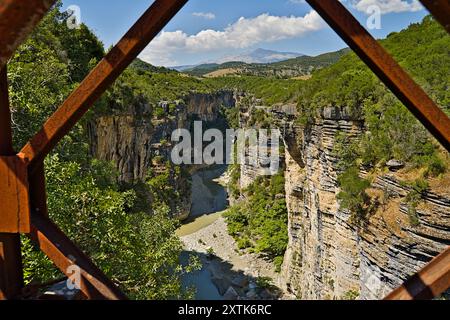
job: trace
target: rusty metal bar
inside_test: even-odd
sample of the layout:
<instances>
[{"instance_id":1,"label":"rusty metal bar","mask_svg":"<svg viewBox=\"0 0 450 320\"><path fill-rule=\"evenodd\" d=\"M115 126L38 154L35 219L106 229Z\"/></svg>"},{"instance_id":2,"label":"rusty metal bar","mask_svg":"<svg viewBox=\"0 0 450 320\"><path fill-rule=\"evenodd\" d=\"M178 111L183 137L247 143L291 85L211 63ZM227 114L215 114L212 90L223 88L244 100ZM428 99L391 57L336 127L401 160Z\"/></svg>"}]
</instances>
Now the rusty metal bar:
<instances>
[{"instance_id":1,"label":"rusty metal bar","mask_svg":"<svg viewBox=\"0 0 450 320\"><path fill-rule=\"evenodd\" d=\"M26 38L47 12L52 5L57 1L55 0L0 0L0 69L4 66L17 48Z\"/></svg>"},{"instance_id":2,"label":"rusty metal bar","mask_svg":"<svg viewBox=\"0 0 450 320\"><path fill-rule=\"evenodd\" d=\"M20 234L0 233L0 299L11 299L18 296L23 286L23 276L21 255L20 240ZM13 149L12 139L11 118L9 106L8 88L7 79L7 72L6 67L0 69L0 155L9 156L16 154ZM3 214L0 208L0 224L4 222L2 219Z\"/></svg>"},{"instance_id":3,"label":"rusty metal bar","mask_svg":"<svg viewBox=\"0 0 450 320\"><path fill-rule=\"evenodd\" d=\"M19 234L12 234L0 233L0 300L17 298L20 294L23 286L23 276L21 256L20 239Z\"/></svg>"},{"instance_id":4,"label":"rusty metal bar","mask_svg":"<svg viewBox=\"0 0 450 320\"><path fill-rule=\"evenodd\" d=\"M400 287L395 290L385 297L385 300L410 300L431 299L440 295L448 289L450 284L450 247L442 253L436 257L415 275L408 280Z\"/></svg>"},{"instance_id":5,"label":"rusty metal bar","mask_svg":"<svg viewBox=\"0 0 450 320\"><path fill-rule=\"evenodd\" d=\"M5 67L0 69L0 155L7 156L11 156L16 154L13 148L12 132L11 121L11 117L9 103L8 85L7 76L7 68Z\"/></svg>"},{"instance_id":6,"label":"rusty metal bar","mask_svg":"<svg viewBox=\"0 0 450 320\"><path fill-rule=\"evenodd\" d=\"M47 218L43 215L34 213L31 218L32 226L30 237L61 271L69 277L73 276L73 270L68 267L76 266L80 269L81 283L81 291L85 294L87 298L97 300L126 300L127 298L117 287L116 285L109 280L80 249L54 224Z\"/></svg>"},{"instance_id":7,"label":"rusty metal bar","mask_svg":"<svg viewBox=\"0 0 450 320\"><path fill-rule=\"evenodd\" d=\"M449 152L450 148L450 120L446 115L428 96L373 37L366 31L363 27L343 5L339 1L333 0L306 0L342 38L382 81L433 135Z\"/></svg>"},{"instance_id":8,"label":"rusty metal bar","mask_svg":"<svg viewBox=\"0 0 450 320\"><path fill-rule=\"evenodd\" d=\"M0 233L28 233L30 230L30 204L28 183L27 164L26 160L21 157L21 155L16 156L0 156L0 188L1 210L1 214Z\"/></svg>"},{"instance_id":9,"label":"rusty metal bar","mask_svg":"<svg viewBox=\"0 0 450 320\"><path fill-rule=\"evenodd\" d=\"M76 90L72 93L55 113L51 116L41 129L21 151L30 159L30 171L32 174L38 165L65 134L67 134L75 124L126 68L184 5L188 0L157 0L151 6L131 28L118 43L92 71L83 81Z\"/></svg>"},{"instance_id":10,"label":"rusty metal bar","mask_svg":"<svg viewBox=\"0 0 450 320\"><path fill-rule=\"evenodd\" d=\"M435 19L441 23L448 33L450 33L450 4L449 0L419 0L435 18Z\"/></svg>"},{"instance_id":11,"label":"rusty metal bar","mask_svg":"<svg viewBox=\"0 0 450 320\"><path fill-rule=\"evenodd\" d=\"M32 211L42 215L48 217L47 199L46 184L44 165L44 163L42 162L38 164L33 175L29 179L29 184L30 202Z\"/></svg>"}]
</instances>

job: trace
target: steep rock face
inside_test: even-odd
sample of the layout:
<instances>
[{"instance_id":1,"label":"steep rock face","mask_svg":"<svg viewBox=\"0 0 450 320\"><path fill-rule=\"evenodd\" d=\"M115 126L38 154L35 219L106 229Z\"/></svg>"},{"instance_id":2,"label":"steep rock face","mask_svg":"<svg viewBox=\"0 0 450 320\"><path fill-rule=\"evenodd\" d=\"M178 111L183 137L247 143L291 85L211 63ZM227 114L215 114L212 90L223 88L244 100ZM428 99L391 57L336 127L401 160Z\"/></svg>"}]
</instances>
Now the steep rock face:
<instances>
[{"instance_id":1,"label":"steep rock face","mask_svg":"<svg viewBox=\"0 0 450 320\"><path fill-rule=\"evenodd\" d=\"M382 298L416 272L435 256L444 250L450 243L450 186L431 181L429 191L421 195L420 203L416 210L418 225L411 221L407 196L412 190L400 181L408 180L403 172L391 172L376 177L367 192L381 204L361 226L352 221L350 212L341 209L337 197L339 190L337 181L339 160L334 152L337 133L343 133L351 139L358 139L365 129L362 118L355 116L347 109L328 107L315 116L314 123L306 127L296 123L296 110L291 104L269 107L259 107L257 101L252 101L250 106L241 108L241 126L245 128L254 109L262 108L271 114L274 125L280 129L285 147L285 192L289 218L288 222L289 242L282 269L282 277L285 281L285 290L303 299L378 299ZM255 180L261 170L260 166L241 165L240 185L244 188ZM361 176L369 176L362 169Z\"/></svg>"},{"instance_id":2,"label":"steep rock face","mask_svg":"<svg viewBox=\"0 0 450 320\"><path fill-rule=\"evenodd\" d=\"M158 155L168 157L170 150L170 146L163 145L160 141L170 142L172 132L178 128L189 129L192 119L207 121L216 121L220 115L220 106L230 107L234 105L234 95L232 91L221 91L210 94L192 93L183 99L185 103L177 101L176 113L161 120L156 119L152 117L152 107L143 103L136 106L130 106L127 111L111 115L97 117L87 125L90 139L91 153L96 157L102 160L111 161L115 163L120 174L120 181L129 182L144 179L148 166L151 166L151 160L153 156ZM169 102L160 102L161 107L167 106Z\"/></svg>"},{"instance_id":3,"label":"steep rock face","mask_svg":"<svg viewBox=\"0 0 450 320\"><path fill-rule=\"evenodd\" d=\"M290 144L293 152L298 152L296 140L299 135L286 136L287 128L295 118L296 112L296 104L281 105L277 105L268 110L266 106L258 105L262 102L257 99L250 99L250 105L248 105L249 96L242 95L237 102L240 108L240 113L239 124L241 129L248 129L255 126L250 126L252 113L256 110L263 110L268 111L273 117L272 128L278 128L286 141L295 142ZM272 142L272 135L267 130L267 147L262 147L250 146L245 151L246 161L240 164L240 177L239 184L241 189L244 189L254 182L258 176L269 175L278 168L283 168L285 159L283 154L281 154L276 164L275 158L270 162L266 159L271 153L272 145L281 145L281 141L276 142ZM246 98L247 103L240 102ZM253 162L251 156L255 156Z\"/></svg>"},{"instance_id":4,"label":"steep rock face","mask_svg":"<svg viewBox=\"0 0 450 320\"><path fill-rule=\"evenodd\" d=\"M336 133L341 130L350 136L357 137L362 131L362 121L358 118L352 119L348 112L332 108L326 108L320 117L316 118L316 122L307 128L293 126L287 130L286 167L286 194L289 217L289 234L290 242L286 255L284 265L288 289L300 297L308 299L325 299L343 295L344 292L358 289L357 283L359 278L356 232L346 222L350 216L344 212L340 212L336 198L337 192L337 177L336 166L338 159L334 156L333 151ZM292 136L301 138L296 141Z\"/></svg>"},{"instance_id":5,"label":"steep rock face","mask_svg":"<svg viewBox=\"0 0 450 320\"><path fill-rule=\"evenodd\" d=\"M214 93L191 93L183 99L186 101L186 110L187 114L193 115L197 116L199 120L210 122L212 121L216 121L218 117L220 107L234 107L236 100L235 93L232 91L228 91L225 90Z\"/></svg>"},{"instance_id":6,"label":"steep rock face","mask_svg":"<svg viewBox=\"0 0 450 320\"><path fill-rule=\"evenodd\" d=\"M88 124L88 132L90 140L90 144L91 154L97 158L106 161L111 161L115 164L119 174L119 181L130 183L146 178L147 170L152 164L152 158L159 155L166 156L169 154L168 146L160 144L163 140L170 141L172 131L178 128L184 128L188 126L187 114L185 110L182 106L178 106L175 116L162 120L153 119L151 115L151 107L147 105L139 105L135 106L130 106L129 110L125 113L114 115L101 116L96 118Z\"/></svg>"},{"instance_id":7,"label":"steep rock face","mask_svg":"<svg viewBox=\"0 0 450 320\"><path fill-rule=\"evenodd\" d=\"M337 184L337 160L333 153L337 131L343 132L356 139L364 129L362 121L357 118L352 118L348 112L335 108L325 108L314 124L307 128L291 124L285 134L286 152L286 197L289 214L289 244L283 267L284 276L287 280L286 289L303 299L334 299L356 297L363 299L380 299L425 265L431 258L445 249L450 244L450 194L444 192L438 193L432 190L423 195L417 213L420 222L418 226L411 225L405 198L410 190L399 182L398 174L391 173L376 178L369 192L372 196L386 199L364 226L356 226L351 221L349 212L340 209L337 197L339 190Z\"/></svg>"},{"instance_id":8,"label":"steep rock face","mask_svg":"<svg viewBox=\"0 0 450 320\"><path fill-rule=\"evenodd\" d=\"M361 297L370 299L379 298L389 293L392 289L401 285L403 281L423 267L430 260L450 245L450 195L448 185L446 190L435 190L431 183L431 190L421 195L421 201L416 210L417 224L411 225L408 210L408 204L405 198L411 190L401 184L397 174L387 174L376 178L372 186L377 190L382 190L389 195L389 200L371 217L367 227L359 233L361 263L360 268L362 277L360 283Z\"/></svg>"},{"instance_id":9,"label":"steep rock face","mask_svg":"<svg viewBox=\"0 0 450 320\"><path fill-rule=\"evenodd\" d=\"M221 107L234 107L235 100L233 91L220 91L215 93L208 94L192 93L180 100L173 102L176 106L175 110L162 119L158 119L152 116L153 107L143 102L128 107L128 109L97 117L88 123L88 131L91 153L96 158L114 163L119 173L119 181L127 183L131 183L144 180L150 167L155 173L164 169L154 161L156 157L169 160L172 147L171 138L173 130L182 128L190 129L193 120L201 120L207 122L219 121ZM184 191L185 199L181 212L175 212L181 219L186 218L189 213L190 205L190 194ZM170 102L161 101L159 105L168 113ZM191 173L193 168L187 168Z\"/></svg>"}]
</instances>

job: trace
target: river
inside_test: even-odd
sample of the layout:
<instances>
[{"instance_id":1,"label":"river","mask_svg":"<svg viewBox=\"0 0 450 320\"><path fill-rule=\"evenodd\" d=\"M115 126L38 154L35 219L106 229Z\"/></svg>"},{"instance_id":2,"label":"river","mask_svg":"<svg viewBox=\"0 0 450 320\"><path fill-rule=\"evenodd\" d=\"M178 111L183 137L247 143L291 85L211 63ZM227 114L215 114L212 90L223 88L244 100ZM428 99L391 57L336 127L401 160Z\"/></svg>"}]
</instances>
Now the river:
<instances>
[{"instance_id":1,"label":"river","mask_svg":"<svg viewBox=\"0 0 450 320\"><path fill-rule=\"evenodd\" d=\"M267 289L257 285L259 278L273 279L275 284L279 283L280 275L276 273L273 263L253 253L238 250L235 240L228 234L227 225L222 213L228 206L227 193L224 187L217 182L217 178L221 177L226 171L226 166L217 166L194 173L192 177L192 202L191 215L177 231L186 248L181 260L186 263L189 254L194 253L199 256L203 264L202 270L186 275L182 280L185 287L196 287L196 300L223 300L225 295L228 299L247 299L256 300L274 299L280 296L279 290Z\"/></svg>"},{"instance_id":2,"label":"river","mask_svg":"<svg viewBox=\"0 0 450 320\"><path fill-rule=\"evenodd\" d=\"M227 169L227 166L216 166L214 167L201 170L192 174L192 187L191 202L192 204L190 216L176 232L178 236L183 237L199 231L215 222L221 216L221 212L228 207L228 198L226 189L215 180L224 174ZM223 298L216 287L211 280L211 274L205 265L201 270L185 276L183 279L183 285L197 288L195 300L222 300ZM182 261L186 263L189 252L184 252L182 256Z\"/></svg>"},{"instance_id":3,"label":"river","mask_svg":"<svg viewBox=\"0 0 450 320\"><path fill-rule=\"evenodd\" d=\"M206 227L215 221L220 217L220 213L228 207L228 196L225 187L215 181L218 178L226 172L227 166L222 165L200 170L192 175L191 200L192 206L190 216L177 231L177 235L181 237L194 233Z\"/></svg>"}]
</instances>

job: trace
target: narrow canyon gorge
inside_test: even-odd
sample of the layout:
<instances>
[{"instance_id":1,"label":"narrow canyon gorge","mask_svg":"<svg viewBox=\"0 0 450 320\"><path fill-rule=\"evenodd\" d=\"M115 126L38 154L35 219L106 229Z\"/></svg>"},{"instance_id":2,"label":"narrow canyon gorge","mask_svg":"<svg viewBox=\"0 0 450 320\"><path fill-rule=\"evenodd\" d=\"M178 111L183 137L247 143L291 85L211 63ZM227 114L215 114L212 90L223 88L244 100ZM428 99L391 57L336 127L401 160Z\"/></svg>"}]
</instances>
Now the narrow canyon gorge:
<instances>
[{"instance_id":1,"label":"narrow canyon gorge","mask_svg":"<svg viewBox=\"0 0 450 320\"><path fill-rule=\"evenodd\" d=\"M149 106L144 103L130 106L128 110L115 114L95 118L88 125L92 155L100 159L114 162L122 182L130 183L144 179L149 168L157 171L159 165L153 160L160 156L168 161L173 146L170 142L172 131L178 128L191 129L193 120L203 120L210 128L219 124L223 130L223 108L237 108L239 112L239 125L242 129L248 126L254 110L263 110L273 118L272 125L281 131L284 150L282 157L285 180L285 196L288 212L288 228L289 241L280 273L277 277L277 283L285 293L300 299L380 299L419 269L450 244L450 198L449 189L430 182L430 188L422 194L416 212L418 223L411 223L407 197L412 189L401 181L408 178L396 167L370 178L372 182L368 192L377 206L363 224L354 222L349 211L341 208L338 199L339 187L337 182L339 157L334 152L337 134L343 134L351 140L359 138L365 129L364 120L345 108L325 107L316 113L313 124L305 125L298 123L296 106L291 104L280 104L272 106L261 106L261 101L243 93L224 90L211 94L193 93L174 102L161 101L159 105L166 109L170 103L176 106L176 111L171 117L160 120L151 115ZM191 191L187 186L192 174L205 167L192 165L188 169L189 175L174 182L175 187L183 191L183 205L171 213L181 220L187 219L191 211L192 203ZM241 164L239 184L242 189L251 184L258 177L261 167ZM360 176L365 177L370 174L361 167Z\"/></svg>"}]
</instances>

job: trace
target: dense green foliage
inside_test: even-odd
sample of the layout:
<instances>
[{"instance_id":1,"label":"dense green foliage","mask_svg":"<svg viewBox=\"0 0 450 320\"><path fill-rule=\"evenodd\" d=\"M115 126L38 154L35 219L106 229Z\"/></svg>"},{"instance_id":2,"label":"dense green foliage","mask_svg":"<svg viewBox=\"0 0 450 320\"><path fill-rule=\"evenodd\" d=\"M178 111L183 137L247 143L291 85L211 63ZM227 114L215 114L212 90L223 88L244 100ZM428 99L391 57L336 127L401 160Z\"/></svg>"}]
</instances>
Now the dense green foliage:
<instances>
[{"instance_id":1,"label":"dense green foliage","mask_svg":"<svg viewBox=\"0 0 450 320\"><path fill-rule=\"evenodd\" d=\"M348 209L352 213L354 218L361 219L365 217L366 212L366 207L369 202L369 198L365 190L370 186L370 182L366 180L359 177L359 168L355 167L351 167L338 177L338 182L341 187L341 191L337 197L340 201L341 208Z\"/></svg>"},{"instance_id":2,"label":"dense green foliage","mask_svg":"<svg viewBox=\"0 0 450 320\"><path fill-rule=\"evenodd\" d=\"M168 209L162 206L151 215L143 213L137 205L139 198L135 190L118 186L116 173L112 165L91 159L83 120L63 140L45 162L50 218L85 252L93 259L96 264L132 298L149 299L183 298L192 294L181 287L180 276L194 267L196 262L183 268L178 260L183 246L175 234L177 223L168 217ZM67 16L59 11L60 3L45 18L26 43L21 46L8 65L8 74L10 81L10 92L15 134L14 139L16 148L20 148L39 128L45 120L49 116L103 55L103 47L96 37L86 26L73 30L68 29L65 22ZM26 282L44 282L55 279L59 274L48 259L25 238L23 244L23 256Z\"/></svg>"},{"instance_id":3,"label":"dense green foliage","mask_svg":"<svg viewBox=\"0 0 450 320\"><path fill-rule=\"evenodd\" d=\"M271 64L276 67L290 66L291 67L312 67L313 70L325 67L333 64L337 62L341 57L349 52L349 49L346 48L335 52L331 52L312 57L313 56L303 56Z\"/></svg>"},{"instance_id":4,"label":"dense green foliage","mask_svg":"<svg viewBox=\"0 0 450 320\"><path fill-rule=\"evenodd\" d=\"M336 137L336 142L333 150L334 154L339 160L337 164L337 168L340 173L338 177L338 183L341 189L337 197L341 202L340 204L341 208L349 210L353 221L357 223L363 221L367 214L370 208L370 198L366 192L366 189L370 187L370 182L367 180L360 177L358 156L357 143L351 142L350 138L343 133L339 133Z\"/></svg>"},{"instance_id":5,"label":"dense green foliage","mask_svg":"<svg viewBox=\"0 0 450 320\"><path fill-rule=\"evenodd\" d=\"M129 68L134 70L138 72L140 74L142 74L146 72L156 73L169 74L177 73L176 71L162 67L157 67L145 62L138 58L137 58L130 64Z\"/></svg>"},{"instance_id":6,"label":"dense green foliage","mask_svg":"<svg viewBox=\"0 0 450 320\"><path fill-rule=\"evenodd\" d=\"M299 89L304 81L285 79L266 78L254 76L230 76L226 77L207 79L202 80L218 88L222 88L247 92L253 94L258 98L263 99L264 104L269 105L291 101L297 101Z\"/></svg>"},{"instance_id":7,"label":"dense green foliage","mask_svg":"<svg viewBox=\"0 0 450 320\"><path fill-rule=\"evenodd\" d=\"M229 61L231 62L226 62L221 64L215 63L208 63L199 65L192 68L187 69L183 71L185 73L194 76L199 76L197 77L203 76L207 74L221 69L234 68L239 68L247 64L243 62L237 61Z\"/></svg>"},{"instance_id":8,"label":"dense green foliage","mask_svg":"<svg viewBox=\"0 0 450 320\"><path fill-rule=\"evenodd\" d=\"M448 111L450 95L448 88L450 73L450 39L440 25L429 16L420 23L414 24L401 32L391 34L381 43L393 56L435 100L438 104ZM365 101L378 102L388 91L362 61L353 53L348 53L335 64L330 67L317 71L311 80L306 82L302 90L300 105L308 109L312 107L320 107L331 105L342 107L346 106L360 110Z\"/></svg>"},{"instance_id":9,"label":"dense green foliage","mask_svg":"<svg viewBox=\"0 0 450 320\"><path fill-rule=\"evenodd\" d=\"M121 286L131 298L142 299L161 299L186 297L178 277L185 272L179 265L179 255L182 250L181 243L174 233L178 223L168 218L168 209L162 207L152 215L132 210L137 199L134 190L120 191L115 182L116 174L112 168L98 161L92 161L90 167L82 168L80 163L60 160L59 155L55 154L47 158L46 165L49 210L51 218L64 232L80 246L111 279ZM59 274L43 256L39 251L34 250L31 242L24 240L24 257L27 281L48 281L56 278Z\"/></svg>"},{"instance_id":10,"label":"dense green foliage","mask_svg":"<svg viewBox=\"0 0 450 320\"><path fill-rule=\"evenodd\" d=\"M363 165L371 167L384 164L392 158L418 166L428 166L428 173L436 176L445 170L445 165L437 151L437 145L423 126L414 117L355 55L351 53L346 55L334 65L314 73L312 79L304 82L300 90L299 109L302 115L300 120L305 124L312 121L319 109L325 106L332 106L349 109L355 116L359 116L364 120L368 130L362 138L355 150ZM422 23L414 24L405 30L389 35L387 39L382 40L382 44L442 108L445 112L450 113L450 94L448 88L450 81L450 39L440 25L430 17L426 17Z\"/></svg>"},{"instance_id":11,"label":"dense green foliage","mask_svg":"<svg viewBox=\"0 0 450 320\"><path fill-rule=\"evenodd\" d=\"M152 112L156 117L169 116L158 104L162 101L169 101L174 102L180 100L191 92L209 93L217 89L210 83L173 71L163 68L154 67L140 60L136 60L132 66L125 71L107 92L102 99L97 105L96 114L116 112L127 111L129 106L143 103L148 104L152 107ZM172 114L175 110L173 107Z\"/></svg>"},{"instance_id":12,"label":"dense green foliage","mask_svg":"<svg viewBox=\"0 0 450 320\"><path fill-rule=\"evenodd\" d=\"M421 169L423 178L440 175L446 171L448 165L436 142L418 121L373 74L354 54L347 54L339 62L328 68L318 71L301 89L301 98L299 102L299 108L302 114L300 121L307 125L315 117L317 110L325 106L333 106L345 108L364 121L367 130L361 139L352 141L341 134L336 137L335 153L340 161L338 166L341 172L338 181L342 191L338 195L342 207L350 210L355 218L362 218L371 208L366 190L371 185L368 181L359 177L359 166L375 170L383 167L391 158L406 163L408 169ZM426 17L421 24L414 24L405 30L390 35L382 43L399 62L443 109L449 114L450 97L448 88L450 81L450 40L443 29L430 17ZM415 210L421 195L414 187L408 198L411 223L418 224Z\"/></svg>"},{"instance_id":13,"label":"dense green foliage","mask_svg":"<svg viewBox=\"0 0 450 320\"><path fill-rule=\"evenodd\" d=\"M408 207L408 214L411 225L415 226L419 225L419 218L416 210L422 197L422 194L427 191L429 185L427 181L421 178L411 182L402 183L406 186L410 188L410 190L407 195L405 199Z\"/></svg>"},{"instance_id":14,"label":"dense green foliage","mask_svg":"<svg viewBox=\"0 0 450 320\"><path fill-rule=\"evenodd\" d=\"M150 201L145 201L142 205L149 207L147 203L151 202L151 209L157 211L162 207L166 207L169 208L171 213L180 213L184 210L186 195L190 195L190 185L188 177L188 174L184 168L179 166L174 165L169 161L159 164L162 169L159 173L151 168L148 170L147 177L144 183L144 193L147 193L150 197Z\"/></svg>"},{"instance_id":15,"label":"dense green foliage","mask_svg":"<svg viewBox=\"0 0 450 320\"><path fill-rule=\"evenodd\" d=\"M96 112L110 112L109 106L111 105L118 110L126 110L126 107L134 103L143 98L152 105L156 106L161 101L175 101L180 100L190 92L209 93L225 89L243 91L254 94L258 98L263 99L264 104L271 105L276 103L289 102L294 102L298 100L301 85L305 81L299 80L270 78L254 76L231 76L216 78L197 78L173 71L165 71L161 69L155 73L152 66L144 67L145 64L141 60L139 68L133 67L127 69L108 92L104 99L107 103L100 104Z\"/></svg>"},{"instance_id":16,"label":"dense green foliage","mask_svg":"<svg viewBox=\"0 0 450 320\"><path fill-rule=\"evenodd\" d=\"M226 122L229 128L238 128L239 126L239 115L240 111L238 107L236 106L231 108L226 107L222 107L221 110L221 114L223 118Z\"/></svg>"},{"instance_id":17,"label":"dense green foliage","mask_svg":"<svg viewBox=\"0 0 450 320\"><path fill-rule=\"evenodd\" d=\"M279 269L283 260L283 256L286 249L288 240L287 227L287 211L284 193L284 174L282 173L269 177L260 177L245 190L243 191L246 201L243 201L230 208L225 214L227 221L229 233L235 238L240 249L249 249L254 252L261 253L273 260L277 268Z\"/></svg>"}]
</instances>

